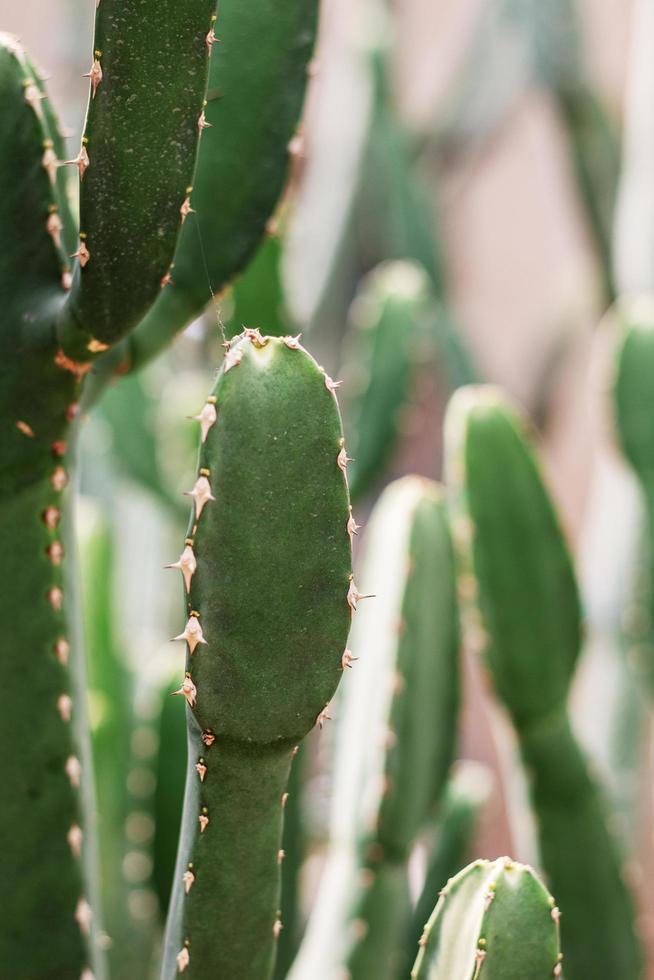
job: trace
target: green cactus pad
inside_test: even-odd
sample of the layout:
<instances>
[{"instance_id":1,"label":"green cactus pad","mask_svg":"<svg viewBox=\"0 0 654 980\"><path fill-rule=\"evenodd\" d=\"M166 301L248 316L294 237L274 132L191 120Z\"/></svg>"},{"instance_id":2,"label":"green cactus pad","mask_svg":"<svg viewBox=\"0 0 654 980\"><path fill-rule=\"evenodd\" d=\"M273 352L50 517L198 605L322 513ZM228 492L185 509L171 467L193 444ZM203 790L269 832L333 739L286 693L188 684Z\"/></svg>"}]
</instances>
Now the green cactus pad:
<instances>
[{"instance_id":1,"label":"green cactus pad","mask_svg":"<svg viewBox=\"0 0 654 980\"><path fill-rule=\"evenodd\" d=\"M327 376L294 338L262 337L254 330L232 342L207 407L184 571L188 576L186 638L189 652L183 690L189 705L189 763L182 838L169 921L164 978L176 977L180 963L191 978L210 975L262 980L272 971L279 899L279 863L284 797L294 747L323 714L338 684L356 593L351 574L350 515L340 414Z\"/></svg>"},{"instance_id":2,"label":"green cactus pad","mask_svg":"<svg viewBox=\"0 0 654 980\"><path fill-rule=\"evenodd\" d=\"M562 975L558 922L559 912L554 900L531 868L503 858L494 862L478 861L466 868L448 882L431 917L427 923L420 944L421 948L411 975L414 980L551 980Z\"/></svg>"}]
</instances>

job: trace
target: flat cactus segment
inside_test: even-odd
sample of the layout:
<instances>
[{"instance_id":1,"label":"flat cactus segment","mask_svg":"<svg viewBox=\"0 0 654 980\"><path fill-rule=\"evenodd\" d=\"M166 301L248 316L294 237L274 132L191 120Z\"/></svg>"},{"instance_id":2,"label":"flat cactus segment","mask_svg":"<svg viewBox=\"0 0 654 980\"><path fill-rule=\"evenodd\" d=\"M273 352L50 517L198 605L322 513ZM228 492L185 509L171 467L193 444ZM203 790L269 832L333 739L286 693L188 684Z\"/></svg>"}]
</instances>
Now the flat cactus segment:
<instances>
[{"instance_id":1,"label":"flat cactus segment","mask_svg":"<svg viewBox=\"0 0 654 980\"><path fill-rule=\"evenodd\" d=\"M353 461L350 471L351 492L354 500L364 494L381 474L397 440L402 410L406 407L417 362L424 343L430 304L430 287L427 275L417 264L401 261L382 263L365 278L351 310L352 336L344 368L348 399L346 415L354 437L352 448Z\"/></svg>"},{"instance_id":2,"label":"flat cactus segment","mask_svg":"<svg viewBox=\"0 0 654 980\"><path fill-rule=\"evenodd\" d=\"M322 370L294 338L263 337L251 329L233 341L207 404L215 407L201 445L187 545L196 558L187 589L188 618L181 637L187 640L186 674L180 689L188 704L189 760L182 837L169 916L163 977L172 980L181 964L190 977L237 976L243 980L264 980L272 973L276 939L283 924L278 919L282 823L288 777L295 745L321 719L342 675L342 660L353 611L347 480L340 463L344 449L339 409Z\"/></svg>"},{"instance_id":3,"label":"flat cactus segment","mask_svg":"<svg viewBox=\"0 0 654 980\"><path fill-rule=\"evenodd\" d=\"M411 975L414 980L551 980L562 975L558 922L559 914L554 901L532 869L504 858L494 862L477 861L448 882L423 934L420 951Z\"/></svg>"},{"instance_id":4,"label":"flat cactus segment","mask_svg":"<svg viewBox=\"0 0 654 980\"><path fill-rule=\"evenodd\" d=\"M409 476L390 485L380 499L367 529L361 577L364 587L374 589L376 598L357 612L349 642L354 657L336 707L338 722L330 850L323 882L299 955L289 976L294 980L319 975L331 980L344 968L359 980L391 978L402 961L410 911L406 863L413 844L441 794L454 751L458 697L458 622L453 555L444 502L436 484L422 478Z\"/></svg>"},{"instance_id":5,"label":"flat cactus segment","mask_svg":"<svg viewBox=\"0 0 654 980\"><path fill-rule=\"evenodd\" d=\"M80 238L72 293L58 328L62 346L69 356L82 360L119 340L137 324L159 293L161 280L170 264L192 182L206 88L210 48L206 39L212 28L216 0L158 0L144 4L141 0L102 0L97 7L92 63L89 68L90 92L87 118L79 156L80 190Z\"/></svg>"},{"instance_id":6,"label":"flat cactus segment","mask_svg":"<svg viewBox=\"0 0 654 980\"><path fill-rule=\"evenodd\" d=\"M462 389L453 396L447 413L446 430L448 480L451 486L455 537L470 537L479 597L485 655L499 693L519 725L548 713L564 702L579 652L581 631L579 596L572 562L555 512L544 485L527 436L525 422L496 389L481 386Z\"/></svg>"},{"instance_id":7,"label":"flat cactus segment","mask_svg":"<svg viewBox=\"0 0 654 980\"><path fill-rule=\"evenodd\" d=\"M190 201L195 213L185 222L170 273L172 280L130 341L131 359L135 367L156 354L193 318L244 268L255 253L286 181L290 155L289 146L296 130L303 105L306 81L317 29L318 0L253 0L245 5L237 0L220 0L215 31L220 43L214 43L205 114L209 128L204 132Z\"/></svg>"}]
</instances>

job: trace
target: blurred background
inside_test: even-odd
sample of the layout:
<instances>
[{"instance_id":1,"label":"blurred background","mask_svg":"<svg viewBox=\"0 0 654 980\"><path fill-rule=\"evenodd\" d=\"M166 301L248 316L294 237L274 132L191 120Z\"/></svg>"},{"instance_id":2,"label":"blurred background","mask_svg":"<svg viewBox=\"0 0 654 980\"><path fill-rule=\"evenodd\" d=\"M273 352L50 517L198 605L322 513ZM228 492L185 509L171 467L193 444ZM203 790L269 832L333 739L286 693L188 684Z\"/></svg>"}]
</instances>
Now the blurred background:
<instances>
[{"instance_id":1,"label":"blurred background","mask_svg":"<svg viewBox=\"0 0 654 980\"><path fill-rule=\"evenodd\" d=\"M388 260L413 260L427 277L431 312L412 340L406 393L379 456L361 476L356 513L361 524L384 483L406 472L441 478L443 409L453 388L472 380L493 381L508 390L530 415L540 435L546 475L576 557L585 599L588 645L575 690L575 719L580 735L615 797L620 832L634 844L628 872L640 895L639 928L649 948L650 977L654 977L654 896L644 886L652 871L652 765L646 739L625 735L619 762L608 734L626 717L638 728L641 708L615 706L622 627L628 614L641 520L638 493L616 450L606 405L606 320L616 295L650 289L654 140L654 74L650 66L654 30L647 4L638 0L394 0L323 0L322 29L302 128L294 142L294 173L270 238L234 291L189 330L162 360L115 386L85 425L79 518L87 610L93 613L90 647L91 714L98 757L98 795L106 801L102 858L110 888L129 884L124 923L111 925L111 934L128 929L145 945L154 944L172 873L181 785L171 776L170 753L183 752L183 719L163 694L177 678L180 657L166 643L180 621L182 602L177 578L161 568L179 553L188 508L180 492L193 484L197 429L185 420L199 410L220 357L219 316L232 334L244 323L265 332L303 332L303 341L334 377L344 377L343 400L348 445L356 441L358 373L356 338L380 281L363 277ZM51 0L47 5L0 0L0 28L19 35L43 69L76 156L85 106L94 2ZM488 765L495 787L477 825L473 856L531 858L534 828L511 813L524 788L507 768L512 735L489 698L474 658L468 657L460 757ZM302 875L305 909L310 903L327 829L329 731L313 734L303 771L307 860ZM390 291L411 292L412 266L400 266ZM125 841L110 832L111 820L125 827ZM130 771L126 787L116 759Z\"/></svg>"}]
</instances>

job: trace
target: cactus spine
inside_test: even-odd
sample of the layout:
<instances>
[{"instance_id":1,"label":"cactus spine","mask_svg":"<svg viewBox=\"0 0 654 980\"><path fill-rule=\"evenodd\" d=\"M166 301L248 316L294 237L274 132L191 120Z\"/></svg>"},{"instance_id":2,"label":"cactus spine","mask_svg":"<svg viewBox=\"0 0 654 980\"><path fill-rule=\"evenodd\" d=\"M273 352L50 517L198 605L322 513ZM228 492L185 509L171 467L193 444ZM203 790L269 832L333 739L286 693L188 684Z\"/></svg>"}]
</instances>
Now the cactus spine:
<instances>
[{"instance_id":1,"label":"cactus spine","mask_svg":"<svg viewBox=\"0 0 654 980\"><path fill-rule=\"evenodd\" d=\"M455 534L463 562L473 567L478 593L478 609L467 612L470 639L483 651L496 689L515 726L523 759L531 777L531 795L538 825L542 860L564 915L563 940L568 980L581 980L594 975L615 979L640 976L640 952L633 928L633 908L622 877L617 847L608 829L604 801L570 727L566 709L567 692L579 653L581 630L578 593L572 562L524 430L526 425L494 388L469 388L455 394L448 411L446 437Z\"/></svg>"},{"instance_id":2,"label":"cactus spine","mask_svg":"<svg viewBox=\"0 0 654 980\"><path fill-rule=\"evenodd\" d=\"M299 740L322 719L340 678L350 619L359 598L351 573L351 520L345 471L347 461L339 413L330 380L294 338L261 337L255 330L233 340L203 416L199 468L188 535L179 565L185 581L188 621L180 637L187 642L186 672L180 690L187 702L189 758L181 842L168 924L163 976L237 976L243 980L268 977L273 968L275 941L283 924L278 917L282 817L291 760Z\"/></svg>"},{"instance_id":3,"label":"cactus spine","mask_svg":"<svg viewBox=\"0 0 654 980\"><path fill-rule=\"evenodd\" d=\"M294 980L316 975L331 980L344 968L356 979L392 977L401 963L410 909L406 863L414 843L443 790L454 749L458 700L458 628L453 556L444 506L438 486L422 478L408 477L388 486L375 510L366 534L366 554L361 575L366 587L375 587L376 598L356 618L350 642L356 661L337 705L338 725L330 851L318 899L301 949L290 975Z\"/></svg>"},{"instance_id":4,"label":"cactus spine","mask_svg":"<svg viewBox=\"0 0 654 980\"><path fill-rule=\"evenodd\" d=\"M546 980L562 976L562 957L559 947L559 912L554 900L532 869L504 857L494 862L477 861L448 881L420 940L420 950L410 977L416 980Z\"/></svg>"}]
</instances>

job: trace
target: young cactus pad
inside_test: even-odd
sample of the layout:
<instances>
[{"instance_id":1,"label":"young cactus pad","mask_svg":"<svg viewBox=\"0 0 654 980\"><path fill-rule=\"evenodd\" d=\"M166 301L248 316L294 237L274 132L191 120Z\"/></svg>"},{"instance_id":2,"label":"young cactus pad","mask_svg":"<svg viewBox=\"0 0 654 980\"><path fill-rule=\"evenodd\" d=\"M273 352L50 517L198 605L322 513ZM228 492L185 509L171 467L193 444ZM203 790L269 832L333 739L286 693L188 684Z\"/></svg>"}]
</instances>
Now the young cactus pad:
<instances>
[{"instance_id":1,"label":"young cactus pad","mask_svg":"<svg viewBox=\"0 0 654 980\"><path fill-rule=\"evenodd\" d=\"M471 599L477 591L477 605L464 611L469 641L483 651L496 689L515 726L524 763L528 769L531 800L536 815L542 861L564 916L562 926L567 980L584 980L595 976L615 980L640 976L640 950L634 933L632 903L622 876L620 854L609 830L605 802L571 728L566 709L568 690L581 643L581 623L578 592L572 561L526 432L526 422L495 388L475 387L459 390L452 399L446 421L447 466L452 492L452 517L462 565L462 589Z\"/></svg>"},{"instance_id":2,"label":"young cactus pad","mask_svg":"<svg viewBox=\"0 0 654 980\"><path fill-rule=\"evenodd\" d=\"M420 950L411 974L412 980L551 980L562 976L562 958L559 946L559 912L554 900L532 869L504 857L496 861L477 861L449 880L426 926L420 942Z\"/></svg>"},{"instance_id":3,"label":"young cactus pad","mask_svg":"<svg viewBox=\"0 0 654 980\"><path fill-rule=\"evenodd\" d=\"M413 475L387 486L374 511L366 535L362 580L377 596L357 614L349 643L357 659L337 700L337 738L330 852L310 926L290 976L294 980L316 977L334 980L344 968L355 980L381 980L395 976L404 954L410 908L407 861L416 840L443 791L455 746L458 699L458 622L453 554L445 507L438 485Z\"/></svg>"},{"instance_id":4,"label":"young cactus pad","mask_svg":"<svg viewBox=\"0 0 654 980\"><path fill-rule=\"evenodd\" d=\"M341 420L330 379L294 338L263 337L250 329L231 343L215 386L202 414L198 479L192 491L193 509L187 540L179 563L186 589L187 623L180 637L187 641L186 671L180 691L187 701L189 760L181 841L168 923L163 977L168 980L183 972L190 977L237 977L241 980L265 980L272 972L276 938L282 925L278 917L282 819L288 775L296 744L322 718L339 681L351 617L359 599L351 574L351 521Z\"/></svg>"}]
</instances>

